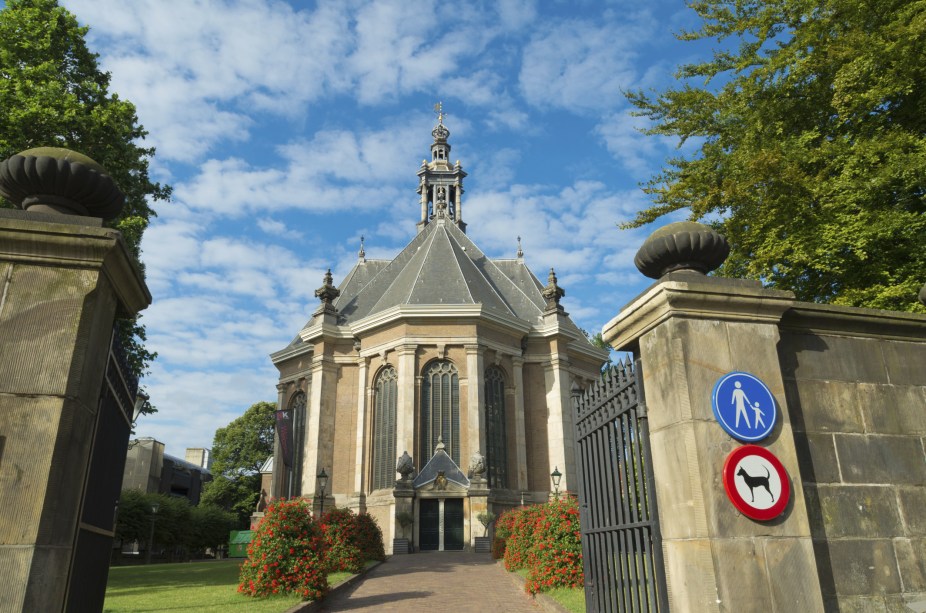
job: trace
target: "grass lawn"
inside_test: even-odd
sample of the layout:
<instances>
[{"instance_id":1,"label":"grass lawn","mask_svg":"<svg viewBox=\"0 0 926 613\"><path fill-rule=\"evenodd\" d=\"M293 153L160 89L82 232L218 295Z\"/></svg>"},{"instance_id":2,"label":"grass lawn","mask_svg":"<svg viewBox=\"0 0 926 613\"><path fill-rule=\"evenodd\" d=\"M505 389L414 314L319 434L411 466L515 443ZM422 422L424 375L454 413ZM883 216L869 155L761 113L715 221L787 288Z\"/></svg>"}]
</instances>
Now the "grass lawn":
<instances>
[{"instance_id":1,"label":"grass lawn","mask_svg":"<svg viewBox=\"0 0 926 613\"><path fill-rule=\"evenodd\" d=\"M114 613L167 611L172 612L197 612L244 611L258 613L281 613L301 602L299 596L283 596L265 599L252 598L237 593L240 559L193 563L159 564L140 566L119 566L110 568L104 611ZM329 585L335 585L349 577L350 573L335 573L329 576Z\"/></svg>"},{"instance_id":2,"label":"grass lawn","mask_svg":"<svg viewBox=\"0 0 926 613\"><path fill-rule=\"evenodd\" d=\"M556 588L550 591L542 593L550 597L570 612L575 613L585 613L586 608L584 588ZM529 574L529 569L520 569L513 572L526 581Z\"/></svg>"}]
</instances>

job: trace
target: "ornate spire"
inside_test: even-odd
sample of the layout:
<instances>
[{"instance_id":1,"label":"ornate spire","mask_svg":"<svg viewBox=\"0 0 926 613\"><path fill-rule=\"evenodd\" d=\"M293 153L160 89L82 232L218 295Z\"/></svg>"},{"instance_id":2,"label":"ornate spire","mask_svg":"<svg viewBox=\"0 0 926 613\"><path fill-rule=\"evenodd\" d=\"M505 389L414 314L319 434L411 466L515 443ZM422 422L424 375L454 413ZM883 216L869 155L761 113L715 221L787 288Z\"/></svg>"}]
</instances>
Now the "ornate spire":
<instances>
[{"instance_id":1,"label":"ornate spire","mask_svg":"<svg viewBox=\"0 0 926 613\"><path fill-rule=\"evenodd\" d=\"M543 290L542 294L546 301L546 308L543 314L555 313L566 314L560 303L561 298L565 295L565 290L559 287L557 283L557 278L553 268L551 267L548 278L548 283Z\"/></svg>"},{"instance_id":2,"label":"ornate spire","mask_svg":"<svg viewBox=\"0 0 926 613\"><path fill-rule=\"evenodd\" d=\"M521 242L521 238L519 235L517 238L518 249L517 250L517 257L519 260L522 259L524 254L522 248Z\"/></svg>"},{"instance_id":3,"label":"ornate spire","mask_svg":"<svg viewBox=\"0 0 926 613\"><path fill-rule=\"evenodd\" d=\"M326 313L332 313L336 315L337 311L332 302L340 295L340 291L333 285L333 279L329 268L324 277L324 282L322 286L315 291L315 296L319 298L322 304L315 314Z\"/></svg>"},{"instance_id":4,"label":"ornate spire","mask_svg":"<svg viewBox=\"0 0 926 613\"><path fill-rule=\"evenodd\" d=\"M364 241L365 237L362 235L360 238L360 248L358 253L358 257L360 262L365 262L365 256Z\"/></svg>"},{"instance_id":5,"label":"ornate spire","mask_svg":"<svg viewBox=\"0 0 926 613\"><path fill-rule=\"evenodd\" d=\"M450 133L443 123L446 114L440 101L433 107L439 121L432 131L434 140L431 146L432 158L430 162L424 161L418 171L419 184L416 191L420 196L421 216L417 226L420 233L433 219L444 218L457 225L461 230L465 231L465 224L462 220L462 208L463 178L467 176L459 161L451 165L449 154L452 146L447 142Z\"/></svg>"}]
</instances>

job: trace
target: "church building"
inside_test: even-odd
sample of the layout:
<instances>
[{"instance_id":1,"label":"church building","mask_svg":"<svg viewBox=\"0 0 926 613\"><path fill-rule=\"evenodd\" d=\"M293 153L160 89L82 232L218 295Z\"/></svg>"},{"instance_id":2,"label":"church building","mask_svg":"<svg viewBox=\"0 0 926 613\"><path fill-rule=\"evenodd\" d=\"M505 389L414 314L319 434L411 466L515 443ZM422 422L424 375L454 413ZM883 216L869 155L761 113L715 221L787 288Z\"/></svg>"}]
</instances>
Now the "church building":
<instances>
[{"instance_id":1,"label":"church building","mask_svg":"<svg viewBox=\"0 0 926 613\"><path fill-rule=\"evenodd\" d=\"M574 491L576 485L571 396L597 378L608 353L592 345L559 304L564 294L551 267L545 285L525 265L519 239L516 258L490 260L467 235L463 215L464 172L459 161L450 163L449 132L439 114L429 161L424 160L417 172L420 210L415 238L392 260L366 259L362 241L356 265L337 287L329 272L315 295L321 300L317 310L291 343L270 357L279 371L277 429L271 497L306 497L317 508L346 507L375 516L390 554L394 539L408 539L414 549L457 550L472 547L484 530L476 516L547 500L554 490L550 473L561 473L559 492ZM319 487L322 470L328 479L323 495Z\"/></svg>"}]
</instances>

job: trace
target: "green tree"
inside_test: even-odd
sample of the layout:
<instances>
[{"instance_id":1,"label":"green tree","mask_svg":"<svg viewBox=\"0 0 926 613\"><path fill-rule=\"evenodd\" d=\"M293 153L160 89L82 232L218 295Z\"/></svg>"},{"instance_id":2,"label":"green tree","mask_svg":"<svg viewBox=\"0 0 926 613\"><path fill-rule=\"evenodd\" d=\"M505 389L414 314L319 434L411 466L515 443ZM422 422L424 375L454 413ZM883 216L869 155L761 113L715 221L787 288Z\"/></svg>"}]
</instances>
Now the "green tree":
<instances>
[{"instance_id":1,"label":"green tree","mask_svg":"<svg viewBox=\"0 0 926 613\"><path fill-rule=\"evenodd\" d=\"M255 510L260 490L260 467L273 452L274 436L274 414L277 404L270 402L258 402L247 409L245 413L227 426L216 431L212 448L213 465L212 463L213 480L205 485L201 503L217 505L238 515L240 525L246 526L250 515Z\"/></svg>"},{"instance_id":2,"label":"green tree","mask_svg":"<svg viewBox=\"0 0 926 613\"><path fill-rule=\"evenodd\" d=\"M208 548L215 549L222 545L227 545L230 531L234 528L237 522L237 516L214 505L205 504L190 508L191 516L191 525L189 546L192 551L201 552Z\"/></svg>"},{"instance_id":3,"label":"green tree","mask_svg":"<svg viewBox=\"0 0 926 613\"><path fill-rule=\"evenodd\" d=\"M665 169L643 186L654 202L625 227L640 226L670 212L687 208L692 219L710 219L731 242L731 255L719 274L760 279L772 287L792 290L801 300L922 312L915 295L926 279L926 199L926 1L882 0L873 3L850 0L702 0L689 3L703 21L699 29L680 34L682 41L717 39L712 59L682 66L676 75L682 83L661 92L631 92L629 98L639 113L653 121L646 133L671 136L698 145L693 153L670 159Z\"/></svg>"},{"instance_id":4,"label":"green tree","mask_svg":"<svg viewBox=\"0 0 926 613\"><path fill-rule=\"evenodd\" d=\"M110 74L99 69L97 55L88 49L85 40L88 28L79 26L76 17L52 0L8 0L0 13L0 160L27 149L40 146L66 147L90 156L106 169L126 196L126 206L118 218L108 223L122 233L130 250L138 261L142 236L155 212L149 204L170 199L171 187L151 181L147 168L155 149L140 146L147 133L139 123L134 105L109 92ZM120 323L120 332L129 353L130 364L139 376L144 374L155 355L144 348L145 328L134 318ZM0 207L12 207L10 203L0 197Z\"/></svg>"}]
</instances>

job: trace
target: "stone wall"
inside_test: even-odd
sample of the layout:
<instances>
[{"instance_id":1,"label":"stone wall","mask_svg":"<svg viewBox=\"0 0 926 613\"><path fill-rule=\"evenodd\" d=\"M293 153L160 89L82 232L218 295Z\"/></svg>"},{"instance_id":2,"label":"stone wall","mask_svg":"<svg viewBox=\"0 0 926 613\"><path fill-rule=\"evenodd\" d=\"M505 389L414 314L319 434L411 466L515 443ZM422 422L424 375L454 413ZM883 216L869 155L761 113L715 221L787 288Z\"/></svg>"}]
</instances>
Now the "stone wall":
<instances>
[{"instance_id":1,"label":"stone wall","mask_svg":"<svg viewBox=\"0 0 926 613\"><path fill-rule=\"evenodd\" d=\"M787 402L791 417L826 609L844 611L905 610L907 604L926 600L926 361L926 323L916 317L869 310L800 305L784 314L779 350Z\"/></svg>"},{"instance_id":2,"label":"stone wall","mask_svg":"<svg viewBox=\"0 0 926 613\"><path fill-rule=\"evenodd\" d=\"M693 273L668 273L623 309L603 330L604 339L620 350L633 351L642 363L670 606L673 611L901 611L926 609L926 317L919 315L798 303L790 293L763 289L758 283L707 277ZM768 438L757 443L779 457L790 477L793 499L780 517L763 523L740 514L726 497L720 474L726 455L741 444L722 431L711 410L711 388L720 377L733 370L750 372L766 383L780 409L777 425Z\"/></svg>"}]
</instances>

